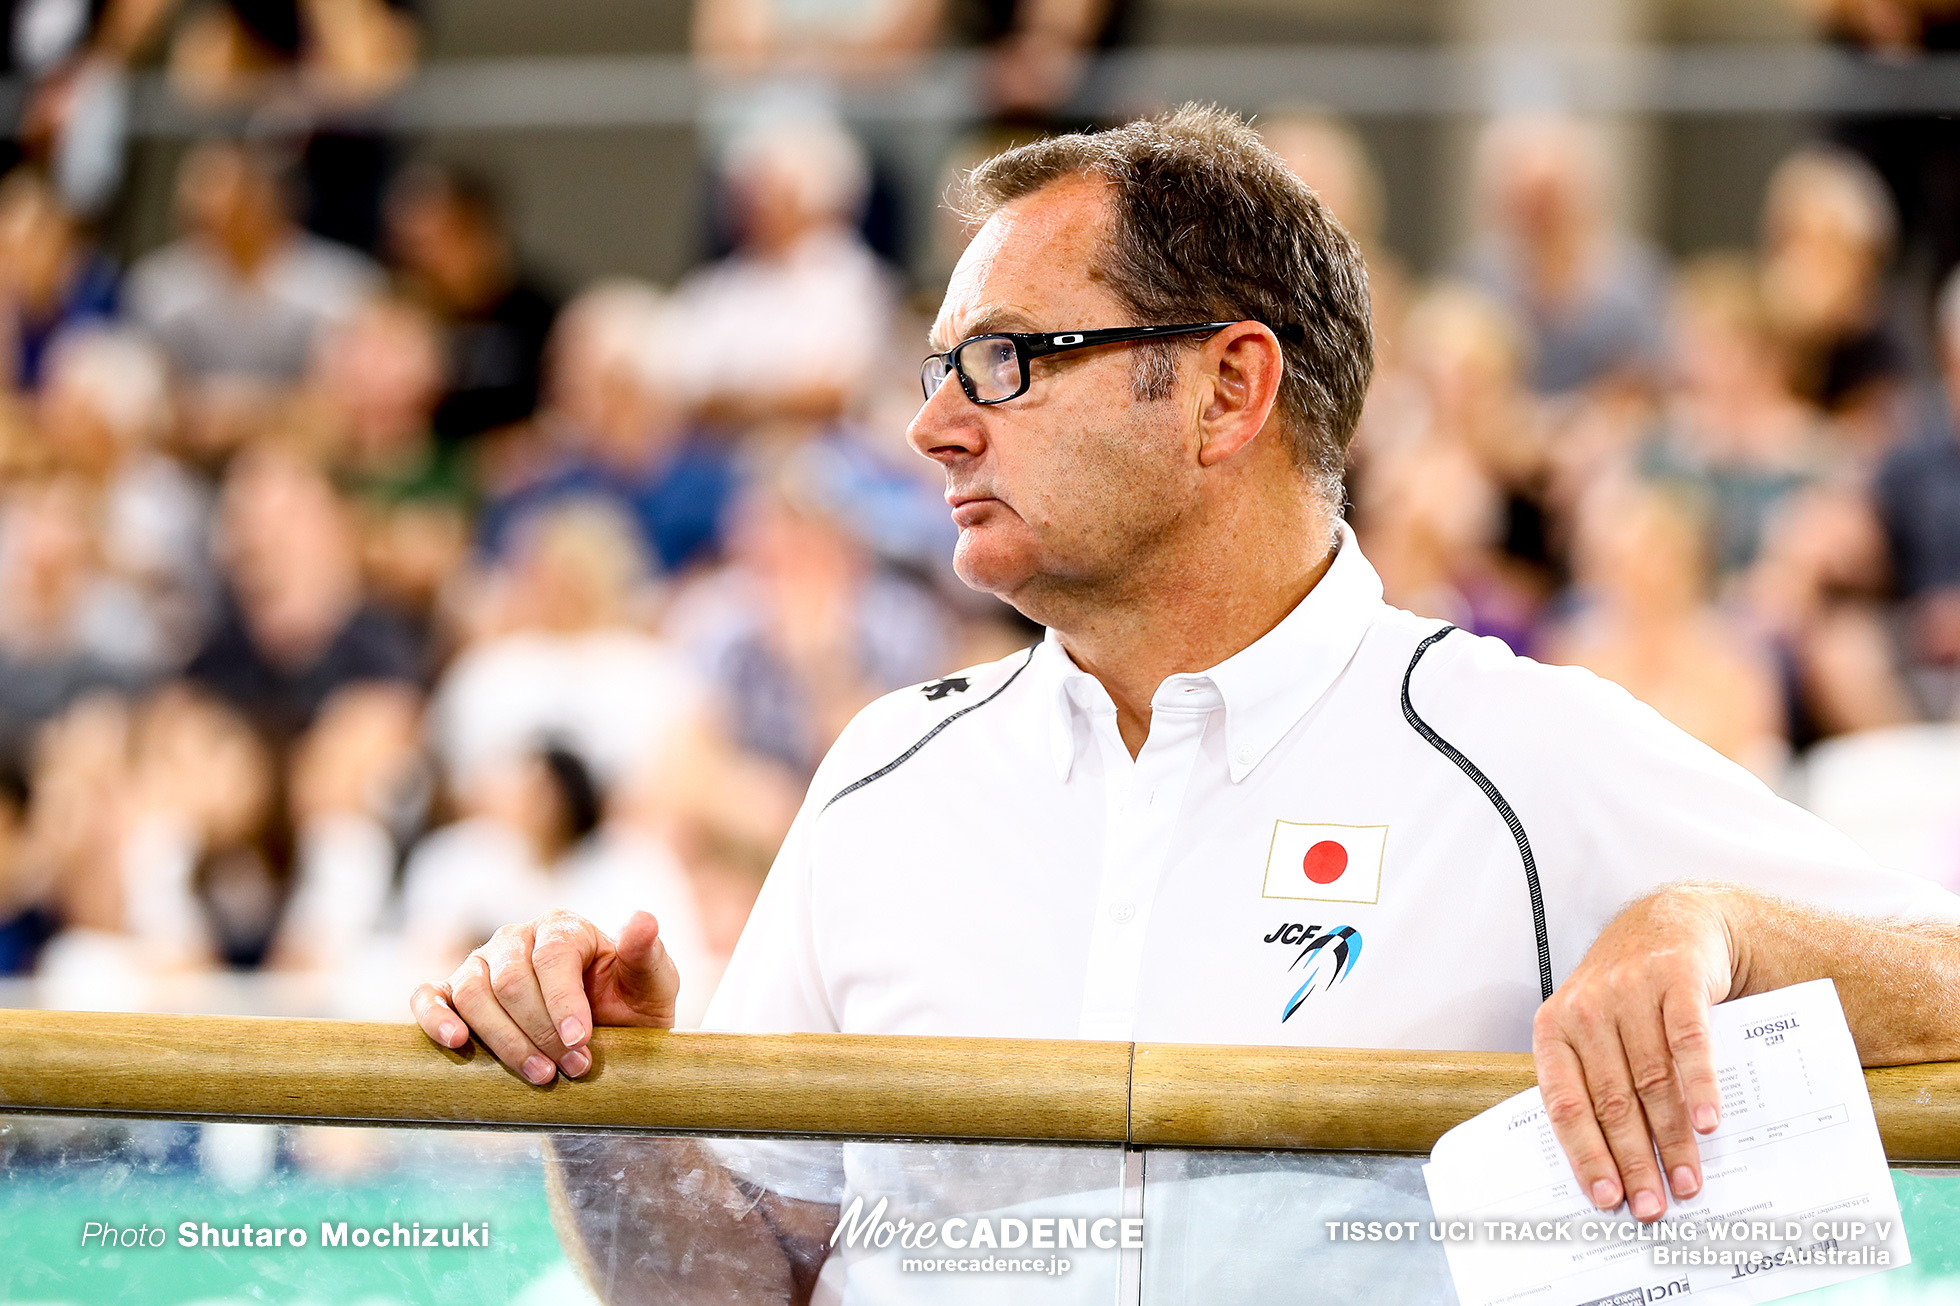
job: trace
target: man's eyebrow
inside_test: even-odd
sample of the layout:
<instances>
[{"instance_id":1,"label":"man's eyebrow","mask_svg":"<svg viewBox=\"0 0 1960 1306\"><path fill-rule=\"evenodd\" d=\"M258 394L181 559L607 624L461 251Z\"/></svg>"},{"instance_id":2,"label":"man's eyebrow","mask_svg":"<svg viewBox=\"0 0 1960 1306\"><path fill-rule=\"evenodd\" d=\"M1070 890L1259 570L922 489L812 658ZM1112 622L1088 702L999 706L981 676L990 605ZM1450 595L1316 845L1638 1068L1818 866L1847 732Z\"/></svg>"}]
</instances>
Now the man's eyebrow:
<instances>
[{"instance_id":1,"label":"man's eyebrow","mask_svg":"<svg viewBox=\"0 0 1960 1306\"><path fill-rule=\"evenodd\" d=\"M1034 327L1030 320L1018 310L1002 308L984 310L967 325L963 334L953 341L944 341L936 324L928 338L929 346L940 353L957 341L988 334L1032 331Z\"/></svg>"}]
</instances>

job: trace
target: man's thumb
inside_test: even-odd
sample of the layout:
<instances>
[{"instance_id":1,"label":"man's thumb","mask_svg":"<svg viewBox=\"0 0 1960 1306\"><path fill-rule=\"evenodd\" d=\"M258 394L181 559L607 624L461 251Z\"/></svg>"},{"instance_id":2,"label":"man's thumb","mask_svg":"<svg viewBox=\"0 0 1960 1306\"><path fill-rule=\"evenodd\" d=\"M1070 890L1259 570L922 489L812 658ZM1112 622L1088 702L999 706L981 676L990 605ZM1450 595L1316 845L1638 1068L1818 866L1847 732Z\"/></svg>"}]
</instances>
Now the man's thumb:
<instances>
[{"instance_id":1,"label":"man's thumb","mask_svg":"<svg viewBox=\"0 0 1960 1306\"><path fill-rule=\"evenodd\" d=\"M622 928L617 944L618 978L621 998L629 1005L644 1012L671 1018L678 993L680 980L677 968L660 937L657 919L651 913L636 910Z\"/></svg>"}]
</instances>

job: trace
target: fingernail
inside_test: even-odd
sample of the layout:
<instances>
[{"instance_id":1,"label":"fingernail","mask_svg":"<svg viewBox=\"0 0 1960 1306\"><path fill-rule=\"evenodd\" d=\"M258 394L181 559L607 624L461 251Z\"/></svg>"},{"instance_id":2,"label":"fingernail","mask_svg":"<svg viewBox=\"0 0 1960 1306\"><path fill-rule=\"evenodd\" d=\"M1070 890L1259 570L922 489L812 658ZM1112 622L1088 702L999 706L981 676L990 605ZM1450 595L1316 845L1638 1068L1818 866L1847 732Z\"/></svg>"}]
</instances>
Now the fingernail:
<instances>
[{"instance_id":1,"label":"fingernail","mask_svg":"<svg viewBox=\"0 0 1960 1306\"><path fill-rule=\"evenodd\" d=\"M1706 1105L1697 1108L1694 1115L1695 1128L1700 1132L1707 1133L1716 1128L1719 1120L1716 1108Z\"/></svg>"},{"instance_id":2,"label":"fingernail","mask_svg":"<svg viewBox=\"0 0 1960 1306\"><path fill-rule=\"evenodd\" d=\"M1691 1198L1699 1188L1699 1182L1691 1167L1683 1165L1678 1167L1672 1172L1671 1181L1672 1190L1677 1198Z\"/></svg>"},{"instance_id":3,"label":"fingernail","mask_svg":"<svg viewBox=\"0 0 1960 1306\"><path fill-rule=\"evenodd\" d=\"M442 1043L452 1048L456 1047L461 1041L463 1031L459 1026L451 1022L443 1022L439 1028L439 1037Z\"/></svg>"},{"instance_id":4,"label":"fingernail","mask_svg":"<svg viewBox=\"0 0 1960 1306\"><path fill-rule=\"evenodd\" d=\"M550 1062L540 1055L534 1053L523 1063L522 1072L525 1078L538 1085L542 1085L553 1079L556 1073Z\"/></svg>"},{"instance_id":5,"label":"fingernail","mask_svg":"<svg viewBox=\"0 0 1960 1306\"><path fill-rule=\"evenodd\" d=\"M567 1017L559 1026L560 1035L563 1042L566 1046L571 1047L578 1045L584 1038L584 1031L579 1023L575 1018Z\"/></svg>"},{"instance_id":6,"label":"fingernail","mask_svg":"<svg viewBox=\"0 0 1960 1306\"><path fill-rule=\"evenodd\" d=\"M566 1074L572 1078L581 1075L591 1066L591 1058L584 1049L574 1049L561 1058L559 1064Z\"/></svg>"},{"instance_id":7,"label":"fingernail","mask_svg":"<svg viewBox=\"0 0 1960 1306\"><path fill-rule=\"evenodd\" d=\"M1620 1196L1618 1186L1610 1179L1602 1179L1595 1182L1591 1190L1593 1200L1598 1209L1611 1210L1619 1204Z\"/></svg>"},{"instance_id":8,"label":"fingernail","mask_svg":"<svg viewBox=\"0 0 1960 1306\"><path fill-rule=\"evenodd\" d=\"M1631 1207L1633 1215L1640 1220L1648 1220L1658 1217L1664 1208L1663 1203L1660 1198L1650 1191L1642 1190L1632 1197Z\"/></svg>"}]
</instances>

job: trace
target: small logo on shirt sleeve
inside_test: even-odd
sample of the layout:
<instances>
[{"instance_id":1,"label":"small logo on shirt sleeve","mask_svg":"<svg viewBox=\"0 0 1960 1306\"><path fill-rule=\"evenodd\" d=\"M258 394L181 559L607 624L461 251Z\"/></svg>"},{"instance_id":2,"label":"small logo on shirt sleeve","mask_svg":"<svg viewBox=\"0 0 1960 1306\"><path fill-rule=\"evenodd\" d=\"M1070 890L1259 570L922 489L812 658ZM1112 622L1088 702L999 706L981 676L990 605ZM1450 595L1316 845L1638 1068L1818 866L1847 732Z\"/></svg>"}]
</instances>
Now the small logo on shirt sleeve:
<instances>
[{"instance_id":1,"label":"small logo on shirt sleeve","mask_svg":"<svg viewBox=\"0 0 1960 1306\"><path fill-rule=\"evenodd\" d=\"M1360 826L1298 823L1276 820L1261 895L1267 898L1373 904L1378 902L1387 826Z\"/></svg>"},{"instance_id":2,"label":"small logo on shirt sleeve","mask_svg":"<svg viewBox=\"0 0 1960 1306\"><path fill-rule=\"evenodd\" d=\"M952 693L967 691L970 687L970 679L963 677L947 677L922 686L922 691L929 702L943 699Z\"/></svg>"}]
</instances>

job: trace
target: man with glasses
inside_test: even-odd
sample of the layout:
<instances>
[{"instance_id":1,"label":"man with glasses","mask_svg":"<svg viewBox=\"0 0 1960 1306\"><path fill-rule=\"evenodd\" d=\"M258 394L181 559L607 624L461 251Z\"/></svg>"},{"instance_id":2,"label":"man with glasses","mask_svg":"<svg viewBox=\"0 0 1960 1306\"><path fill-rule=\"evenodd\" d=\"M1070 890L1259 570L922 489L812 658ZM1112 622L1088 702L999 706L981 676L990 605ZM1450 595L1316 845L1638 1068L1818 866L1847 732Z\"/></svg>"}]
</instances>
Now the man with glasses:
<instances>
[{"instance_id":1,"label":"man with glasses","mask_svg":"<svg viewBox=\"0 0 1960 1306\"><path fill-rule=\"evenodd\" d=\"M819 772L708 1013L708 1028L1533 1051L1557 1133L1596 1203L1652 1220L1702 1183L1695 1140L1721 1109L1706 1042L1710 1004L1818 976L1833 976L1866 1059L1877 1064L1960 1056L1950 1002L1960 975L1960 899L1870 864L1848 841L1590 673L1519 660L1503 646L1391 608L1341 518L1343 463L1373 365L1365 277L1355 246L1247 127L1225 114L1191 109L1109 132L1041 141L988 161L971 177L966 202L979 227L948 288L909 441L945 469L959 575L1049 628L1029 652L879 700L850 724ZM460 1047L471 1027L502 1060L536 1082L585 1073L592 1022L671 1025L676 976L645 914L614 940L557 913L501 932L444 984L419 989L414 1007L430 1037ZM769 1210L769 1236L743 1245L806 1290L835 1217L834 1184L749 1174L728 1190ZM698 1152L659 1181L714 1170ZM854 1187L875 1194L880 1177L849 1173Z\"/></svg>"}]
</instances>

